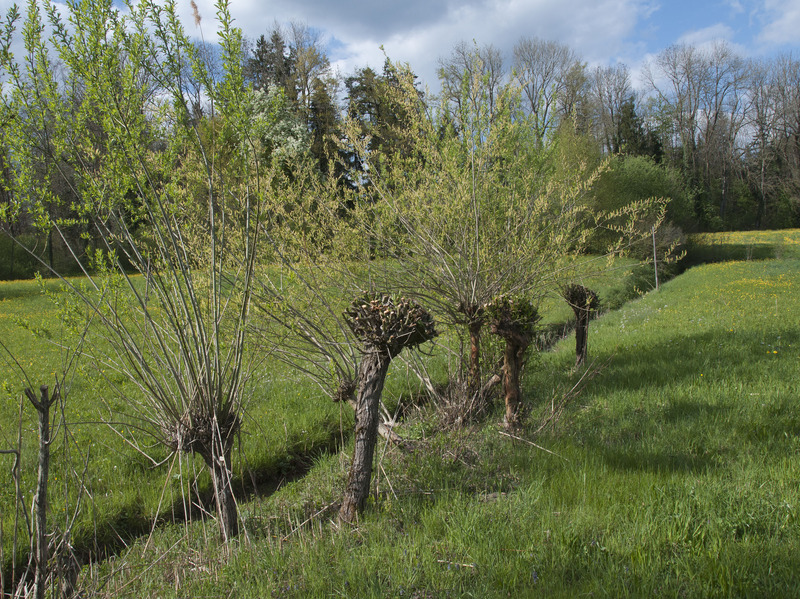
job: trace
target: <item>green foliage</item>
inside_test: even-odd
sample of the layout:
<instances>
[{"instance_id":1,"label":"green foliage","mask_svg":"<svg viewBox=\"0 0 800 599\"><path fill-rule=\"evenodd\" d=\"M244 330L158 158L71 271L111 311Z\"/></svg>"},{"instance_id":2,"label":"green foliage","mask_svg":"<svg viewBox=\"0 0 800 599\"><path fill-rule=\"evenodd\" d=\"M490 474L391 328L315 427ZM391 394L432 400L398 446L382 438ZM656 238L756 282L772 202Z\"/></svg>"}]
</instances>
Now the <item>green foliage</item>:
<instances>
[{"instance_id":1,"label":"green foliage","mask_svg":"<svg viewBox=\"0 0 800 599\"><path fill-rule=\"evenodd\" d=\"M462 357L450 374L454 387L464 387L452 405L478 415L483 403L481 332L484 306L501 295L527 296L536 306L547 293L576 276L574 257L584 251L593 233L601 228L613 231L613 239L601 252L609 257L625 249L664 219L664 201L646 197L616 209L600 210L590 202L590 190L604 168L588 137L577 132L574 122L567 118L547 146L537 143L536 116L523 112L520 90L512 84L492 88L478 51L465 55L458 98L447 97L434 107L423 103L408 66L387 64L387 85L381 86L380 108L402 118L378 120L373 127L380 140L392 139L387 150L364 134L364 122L353 118L345 124L346 142L358 158L353 161L369 178L355 172L351 179L359 185L356 227L361 227L363 240L371 240L371 255L400 257L397 271L377 273L375 288L414 297L429 307L441 324L458 327L462 342Z\"/></svg>"},{"instance_id":2,"label":"green foliage","mask_svg":"<svg viewBox=\"0 0 800 599\"><path fill-rule=\"evenodd\" d=\"M695 224L691 197L685 188L679 173L669 167L656 164L649 157L619 155L611 160L608 170L603 173L592 190L593 200L601 210L616 210L640 200L653 197L663 198L666 202L666 219L687 232L693 231ZM600 245L599 239L592 245Z\"/></svg>"},{"instance_id":3,"label":"green foliage","mask_svg":"<svg viewBox=\"0 0 800 599\"><path fill-rule=\"evenodd\" d=\"M460 115L450 115L444 106L433 116L425 112L413 83L412 73L394 66L397 84L387 90L389 104L395 113L407 115L408 122L390 128L397 147L408 148L406 152L391 155L391 160L359 141L358 124L352 122L349 136L362 162L369 165L370 189L381 199L371 207L373 218L363 219L365 234L375 238L390 254L401 255L407 292L419 294L446 322L469 320L469 314L502 293L525 291L541 294L543 282L551 277L563 255L582 244L585 234L578 225L586 207L582 199L595 174L589 169L564 170L562 175L548 176L553 164L559 162L546 150L534 149L532 128L518 109L519 92L511 87L504 89L491 114L485 97L473 107L465 101ZM463 78L464 94L481 99L482 82L479 76Z\"/></svg>"},{"instance_id":4,"label":"green foliage","mask_svg":"<svg viewBox=\"0 0 800 599\"><path fill-rule=\"evenodd\" d=\"M636 111L634 100L630 98L620 106L620 114L617 135L614 145L614 153L621 152L628 156L635 157L648 157L658 164L663 156L663 150L656 131L646 128Z\"/></svg>"},{"instance_id":5,"label":"green foliage","mask_svg":"<svg viewBox=\"0 0 800 599\"><path fill-rule=\"evenodd\" d=\"M99 248L81 263L84 283L61 279L83 303L94 324L88 336L93 360L104 376L109 395L117 395L111 425L134 446L141 447L143 433L172 450L199 454L210 470L222 535L227 539L238 533L232 483L232 449L243 424L247 390L257 357L245 350L245 337L263 218L284 180L275 171L300 152L303 136L288 140L291 128L282 97L246 93L242 69L242 34L233 26L227 3L217 4L220 71L210 68L202 52L185 34L173 4L139 3L124 14L109 2L78 2L62 17L51 4L46 6L48 28L44 28L35 2L30 5L24 35L29 60L17 62L7 52L1 56L8 92L3 97L5 110L19 123L5 137L7 159L15 168L9 186L21 213L51 236L60 238L74 260L83 252L65 232L66 220L54 218L52 182L69 185L78 199L71 208ZM189 101L189 86L193 84L210 116ZM57 81L48 59L52 52L62 64ZM141 280L130 275L131 268L141 273Z\"/></svg>"}]
</instances>

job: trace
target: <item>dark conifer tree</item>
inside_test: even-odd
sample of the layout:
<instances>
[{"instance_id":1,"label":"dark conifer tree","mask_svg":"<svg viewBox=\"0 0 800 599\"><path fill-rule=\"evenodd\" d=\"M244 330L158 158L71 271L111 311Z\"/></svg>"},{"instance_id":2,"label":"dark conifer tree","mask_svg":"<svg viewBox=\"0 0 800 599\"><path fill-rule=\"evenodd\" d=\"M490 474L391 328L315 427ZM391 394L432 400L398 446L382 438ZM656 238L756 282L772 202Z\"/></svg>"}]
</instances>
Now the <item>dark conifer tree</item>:
<instances>
[{"instance_id":1,"label":"dark conifer tree","mask_svg":"<svg viewBox=\"0 0 800 599\"><path fill-rule=\"evenodd\" d=\"M296 101L296 92L291 81L292 65L292 59L287 45L279 28L275 27L271 32L269 40L262 34L257 40L252 56L248 62L247 69L249 77L255 89L265 89L272 85L284 89L287 97L292 101Z\"/></svg>"}]
</instances>

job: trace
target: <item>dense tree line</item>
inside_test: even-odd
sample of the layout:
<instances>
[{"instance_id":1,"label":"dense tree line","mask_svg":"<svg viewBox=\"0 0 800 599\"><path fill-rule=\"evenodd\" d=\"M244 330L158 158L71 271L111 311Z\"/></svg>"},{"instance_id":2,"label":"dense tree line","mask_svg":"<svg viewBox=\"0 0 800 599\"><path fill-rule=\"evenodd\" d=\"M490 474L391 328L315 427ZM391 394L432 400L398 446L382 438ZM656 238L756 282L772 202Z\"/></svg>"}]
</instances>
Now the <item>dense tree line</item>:
<instances>
[{"instance_id":1,"label":"dense tree line","mask_svg":"<svg viewBox=\"0 0 800 599\"><path fill-rule=\"evenodd\" d=\"M512 84L520 90L520 108L529 119L537 147L548 147L562 126L570 126L587 140L582 151L595 160L617 155L612 171L632 157L651 162L667 173L647 169L658 179L669 179L679 184L671 189L671 196L682 206L676 209L675 223L687 231L792 227L800 225L800 62L790 55L758 60L742 58L724 41L702 48L686 45L668 47L644 67L645 88L637 89L625 64L590 69L576 52L563 43L535 38L522 38L514 47L512 56L506 58L495 46L460 43L439 61L440 94L423 99L428 110L445 109L457 130L468 107L474 109L485 95L487 111L494 112L504 87ZM341 79L331 72L324 50L306 28L293 25L287 34L278 27L257 41L249 63L253 86L273 85L283 88L313 137L312 152L325 173L337 151L332 140L341 136L341 113L359 119L374 148L390 153L399 140L386 138L387 126L399 118L389 110L383 89L392 84L390 72L363 68ZM464 95L465 83L478 72L483 88ZM345 106L336 106L340 96Z\"/></svg>"},{"instance_id":2,"label":"dense tree line","mask_svg":"<svg viewBox=\"0 0 800 599\"><path fill-rule=\"evenodd\" d=\"M592 141L600 156L619 155L618 167L631 157L644 157L668 171L674 171L682 185L680 202L692 204L691 212L682 211L678 224L688 230L779 228L800 225L800 197L798 191L800 84L800 62L790 55L760 60L743 59L724 41L705 48L683 45L668 47L644 66L645 88L635 89L629 69L623 64L591 69L565 44L534 38L521 38L507 64L494 46L476 47L488 96L506 82L513 82L523 90L524 110L534 117L535 142L546 145L565 122ZM458 111L459 78L469 46L461 44L439 62L443 99ZM658 177L676 178L669 174Z\"/></svg>"},{"instance_id":3,"label":"dense tree line","mask_svg":"<svg viewBox=\"0 0 800 599\"><path fill-rule=\"evenodd\" d=\"M519 39L510 57L505 57L495 46L460 43L439 60L440 94L419 98L429 113L441 108L455 129L464 129L464 110L475 109L485 95L487 111L495 113L504 87L511 85L520 89L520 109L532 128L532 143L539 148L549 148L561 128L568 126L582 139L576 159L597 163L605 157L615 156L607 179L601 182L598 202L608 207L632 199L630 189L617 187L633 169L646 178L636 183L642 193L664 193L675 202L669 219L684 231L793 227L800 225L800 62L791 55L753 61L741 57L725 42L704 48L685 45L668 47L644 66L645 88L635 90L630 71L624 64L590 69L576 52L563 43L535 38ZM296 150L308 154L320 175L336 177L342 189L354 189L354 179L365 176L356 154L342 143L344 118L357 119L361 124L360 135L370 140L370 149L387 156L403 150L389 132L404 116L393 113L386 92L395 83L390 69L360 68L346 77L333 71L319 35L310 26L294 23L286 27L278 26L244 46L244 75L258 107L280 106L265 117L278 126L269 129L274 138L264 148L285 146L290 139ZM75 240L92 230L73 209L77 199L68 179L40 171L36 176L53 191L45 209L48 217L73 222L67 233ZM183 84L196 118L212 118L204 112L201 84L187 68ZM214 45L197 42L197 53L208 63L211 76L219 76L219 52ZM478 74L482 87L464 94L466 80ZM75 88L69 100L78 108L84 100L82 88ZM40 244L52 262L55 239L49 238ZM30 230L36 223L30 218L12 224ZM145 77L141 83L157 94L157 83ZM46 140L46 123L39 122L40 140ZM672 182L666 191L663 180Z\"/></svg>"}]
</instances>

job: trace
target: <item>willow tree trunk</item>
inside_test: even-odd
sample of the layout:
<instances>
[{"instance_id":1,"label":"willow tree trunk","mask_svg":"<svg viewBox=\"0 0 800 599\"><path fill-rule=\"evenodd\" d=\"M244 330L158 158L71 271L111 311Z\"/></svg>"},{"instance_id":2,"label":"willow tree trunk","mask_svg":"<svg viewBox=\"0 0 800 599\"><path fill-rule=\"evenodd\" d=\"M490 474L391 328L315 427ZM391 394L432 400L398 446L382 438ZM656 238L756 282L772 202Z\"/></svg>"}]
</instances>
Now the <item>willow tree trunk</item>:
<instances>
[{"instance_id":1,"label":"willow tree trunk","mask_svg":"<svg viewBox=\"0 0 800 599\"><path fill-rule=\"evenodd\" d=\"M588 357L588 333L589 323L593 312L597 310L599 303L597 295L595 292L581 285L571 285L563 290L562 295L573 309L576 320L576 367L580 367L584 365Z\"/></svg>"},{"instance_id":2,"label":"willow tree trunk","mask_svg":"<svg viewBox=\"0 0 800 599\"><path fill-rule=\"evenodd\" d=\"M523 352L517 344L507 339L505 349L503 373L503 383L505 399L505 426L511 428L515 427L519 424L520 418L521 392L520 387L521 357Z\"/></svg>"},{"instance_id":3,"label":"willow tree trunk","mask_svg":"<svg viewBox=\"0 0 800 599\"><path fill-rule=\"evenodd\" d=\"M469 324L470 353L469 360L469 367L467 385L470 396L470 400L474 398L476 394L480 392L481 386L480 357L480 337L482 325L482 321L474 321Z\"/></svg>"},{"instance_id":4,"label":"willow tree trunk","mask_svg":"<svg viewBox=\"0 0 800 599\"><path fill-rule=\"evenodd\" d=\"M219 527L222 540L226 543L239 535L238 511L233 493L233 477L231 467L231 458L232 448L227 445L231 444L223 442L226 446L220 451L215 451L209 456L202 456L208 467L212 478L212 483L215 499ZM220 442L215 440L215 444Z\"/></svg>"},{"instance_id":5,"label":"willow tree trunk","mask_svg":"<svg viewBox=\"0 0 800 599\"><path fill-rule=\"evenodd\" d=\"M505 340L504 362L503 369L503 383L505 399L505 427L514 428L520 424L522 417L521 407L522 403L521 384L520 380L525 354L531 343L531 337L523 333L507 331L503 336Z\"/></svg>"},{"instance_id":6,"label":"willow tree trunk","mask_svg":"<svg viewBox=\"0 0 800 599\"><path fill-rule=\"evenodd\" d=\"M584 365L588 357L588 333L591 311L584 308L575 309L576 317L576 367L580 367Z\"/></svg>"},{"instance_id":7,"label":"willow tree trunk","mask_svg":"<svg viewBox=\"0 0 800 599\"><path fill-rule=\"evenodd\" d=\"M388 354L372 349L365 353L360 363L358 377L359 385L356 403L355 426L355 446L347 484L339 513L340 520L350 523L354 522L357 516L364 508L369 491L374 453L378 434L380 399L391 359Z\"/></svg>"},{"instance_id":8,"label":"willow tree trunk","mask_svg":"<svg viewBox=\"0 0 800 599\"><path fill-rule=\"evenodd\" d=\"M41 398L38 402L33 392L29 389L24 390L26 395L38 412L39 431L38 479L34 502L35 524L35 559L36 565L34 587L34 596L38 599L44 599L48 574L49 550L47 534L48 486L50 458L50 408L59 395L57 387L51 399L48 394L48 386L44 385L40 387Z\"/></svg>"}]
</instances>

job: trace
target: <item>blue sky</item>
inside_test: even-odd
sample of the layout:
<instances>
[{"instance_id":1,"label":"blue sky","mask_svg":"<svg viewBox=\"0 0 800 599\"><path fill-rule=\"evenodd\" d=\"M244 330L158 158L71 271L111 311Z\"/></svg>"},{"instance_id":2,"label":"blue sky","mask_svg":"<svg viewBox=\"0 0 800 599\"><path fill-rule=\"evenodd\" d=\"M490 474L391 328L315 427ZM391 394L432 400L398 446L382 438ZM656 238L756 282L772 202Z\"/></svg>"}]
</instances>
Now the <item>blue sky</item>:
<instances>
[{"instance_id":1,"label":"blue sky","mask_svg":"<svg viewBox=\"0 0 800 599\"><path fill-rule=\"evenodd\" d=\"M319 31L335 68L344 76L363 66L382 67L383 47L390 58L409 63L425 84L436 90L437 63L460 41L493 44L509 56L515 42L526 36L557 40L570 45L591 67L624 62L635 75L646 60L673 43L690 43L699 46L720 39L728 41L744 57L768 56L784 52L800 53L800 0L399 0L231 0L231 11L237 23L252 40L270 30L275 23L301 22ZM212 0L196 0L203 19L202 26L206 40L213 33L215 9ZM195 29L189 0L176 0L185 25L190 34ZM3 13L11 0L0 0Z\"/></svg>"},{"instance_id":2,"label":"blue sky","mask_svg":"<svg viewBox=\"0 0 800 599\"><path fill-rule=\"evenodd\" d=\"M788 52L800 53L800 0L427 0L339 0L335 2L328 0L232 0L232 11L247 35L255 38L276 22L300 21L320 30L329 44L329 55L342 74L349 74L358 66L382 67L381 44L390 58L410 63L425 83L436 89L436 64L460 41L493 44L510 55L513 44L525 35L557 40L572 46L590 66L625 63L636 73L645 60L672 44L685 43L700 45L723 39L731 43L743 56L752 57ZM212 15L211 0L197 0L201 13Z\"/></svg>"}]
</instances>

